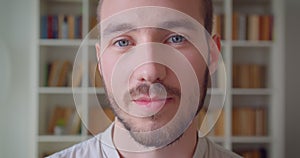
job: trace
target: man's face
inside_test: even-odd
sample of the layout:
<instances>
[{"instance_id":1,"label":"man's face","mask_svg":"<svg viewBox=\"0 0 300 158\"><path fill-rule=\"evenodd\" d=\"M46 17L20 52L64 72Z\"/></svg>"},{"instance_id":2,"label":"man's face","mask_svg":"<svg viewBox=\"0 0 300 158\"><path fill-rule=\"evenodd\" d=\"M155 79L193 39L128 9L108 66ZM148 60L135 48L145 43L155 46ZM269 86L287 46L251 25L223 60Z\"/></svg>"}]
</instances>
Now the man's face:
<instances>
[{"instance_id":1,"label":"man's face","mask_svg":"<svg viewBox=\"0 0 300 158\"><path fill-rule=\"evenodd\" d=\"M149 43L158 43L166 45L181 53L188 61L191 65L196 75L199 86L201 90L201 101L205 90L205 80L207 67L203 57L193 45L183 36L177 33L164 29L158 28L147 27L143 28L133 29L110 39L104 49L100 56L100 48L97 49L100 60L100 71L103 77L110 102L113 109L119 119L130 132L134 139L141 144L148 146L159 146L164 144L164 138L168 139L168 136L180 128L180 120L173 127L163 130L160 134L160 144L157 135L143 134L145 132L155 130L160 128L167 124L176 114L180 106L185 106L180 104L182 86L175 71L163 64L155 62L147 62L136 67L130 75L127 87L129 90L120 96L114 96L113 91L111 78L113 77L114 69L121 57L128 53L133 49L138 46ZM199 0L186 0L188 1L176 0L105 0L102 5L101 18L102 20L122 11L136 7L151 6L157 6L171 8L187 14L195 19L203 25L203 19L200 8L201 4ZM115 97L120 97L126 107L122 109L118 104ZM184 116L183 114L182 119L187 119L195 117L193 116ZM158 110L153 114L147 116L147 112L152 112ZM163 93L160 88L162 85L164 89ZM171 55L168 60L173 60ZM151 55L151 49L147 51ZM138 112L144 113L139 116ZM134 59L128 62L135 62ZM178 60L178 65L182 62ZM151 88L155 89L151 92ZM158 106L150 106L152 105L160 105Z\"/></svg>"}]
</instances>

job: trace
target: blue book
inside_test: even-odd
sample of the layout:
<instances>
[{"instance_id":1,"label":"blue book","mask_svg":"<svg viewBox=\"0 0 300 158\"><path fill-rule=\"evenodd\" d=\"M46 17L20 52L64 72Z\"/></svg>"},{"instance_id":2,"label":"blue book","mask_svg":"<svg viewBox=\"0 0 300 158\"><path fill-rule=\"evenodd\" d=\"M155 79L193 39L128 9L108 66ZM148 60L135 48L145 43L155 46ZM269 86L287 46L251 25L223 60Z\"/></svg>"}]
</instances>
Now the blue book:
<instances>
[{"instance_id":1,"label":"blue book","mask_svg":"<svg viewBox=\"0 0 300 158\"><path fill-rule=\"evenodd\" d=\"M75 19L75 30L74 28L75 32L75 38L81 38L81 28L82 30L81 25L82 25L81 22L82 24L81 16L76 16Z\"/></svg>"},{"instance_id":2,"label":"blue book","mask_svg":"<svg viewBox=\"0 0 300 158\"><path fill-rule=\"evenodd\" d=\"M58 25L58 17L59 16L55 15L53 17L53 26L52 24L53 32L53 38L56 39L58 38L58 34L59 30Z\"/></svg>"},{"instance_id":3,"label":"blue book","mask_svg":"<svg viewBox=\"0 0 300 158\"><path fill-rule=\"evenodd\" d=\"M47 22L48 21L47 18L49 18L45 15L44 15L40 17L42 18L41 19L40 24L41 24L40 29L40 38L43 39L47 39L48 38L47 34L48 35L47 31L48 33Z\"/></svg>"}]
</instances>

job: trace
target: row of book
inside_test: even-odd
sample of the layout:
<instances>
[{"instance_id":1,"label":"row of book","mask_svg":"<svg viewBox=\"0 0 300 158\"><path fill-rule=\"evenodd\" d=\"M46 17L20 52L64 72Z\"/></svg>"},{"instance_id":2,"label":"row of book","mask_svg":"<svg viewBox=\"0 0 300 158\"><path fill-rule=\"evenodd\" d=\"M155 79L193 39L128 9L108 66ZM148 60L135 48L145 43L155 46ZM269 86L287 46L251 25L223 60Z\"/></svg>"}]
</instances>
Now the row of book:
<instances>
[{"instance_id":1,"label":"row of book","mask_svg":"<svg viewBox=\"0 0 300 158\"><path fill-rule=\"evenodd\" d=\"M235 136L263 136L267 135L267 112L265 108L259 107L234 107L232 113L232 135ZM221 111L220 115L216 123L213 128L209 133L209 135L216 136L224 136L225 134L225 116L224 111ZM206 110L204 109L203 108L200 112L199 117L199 128L202 124L202 122L206 114ZM201 127L205 130L209 130L210 124L212 119L209 115L204 125L208 127ZM206 131L201 131L204 132Z\"/></svg>"},{"instance_id":2,"label":"row of book","mask_svg":"<svg viewBox=\"0 0 300 158\"><path fill-rule=\"evenodd\" d=\"M70 15L65 15L59 14L61 15L45 15L41 16L41 21L40 34L42 39L75 39L82 38L82 16Z\"/></svg>"},{"instance_id":3,"label":"row of book","mask_svg":"<svg viewBox=\"0 0 300 158\"><path fill-rule=\"evenodd\" d=\"M214 125L213 129L211 130L210 131L210 126L211 126L214 119L210 116L212 115L206 115L207 114L207 110L206 109L202 109L199 114L198 117L199 121L197 122L199 123L198 126L200 130L202 133L206 133L213 136L224 136L225 128L225 115L223 109L221 112L217 121ZM205 117L206 116L206 120L204 119ZM209 131L209 133L206 132Z\"/></svg>"},{"instance_id":4,"label":"row of book","mask_svg":"<svg viewBox=\"0 0 300 158\"><path fill-rule=\"evenodd\" d=\"M263 136L267 135L267 113L265 108L259 107L256 108L252 107L234 107L232 114L232 136ZM80 119L78 114L74 107L70 106L56 106L52 112L50 120L49 118L48 131L49 134L54 134L55 127L58 125L63 126L65 130L64 134L78 134L80 130ZM110 121L114 121L114 115L111 109L107 107L102 110L102 109L96 106L89 107L89 114L88 129L91 134L96 134L102 131L106 128L105 124L109 125L109 122L104 122L107 117ZM224 136L225 128L225 122L224 111L222 111L218 120L214 127L212 135L217 136ZM205 115L205 110L202 110L199 116L200 122L202 121Z\"/></svg>"},{"instance_id":5,"label":"row of book","mask_svg":"<svg viewBox=\"0 0 300 158\"><path fill-rule=\"evenodd\" d=\"M253 64L233 64L232 71L232 83L234 88L265 88L266 86L266 69L265 65Z\"/></svg>"},{"instance_id":6,"label":"row of book","mask_svg":"<svg viewBox=\"0 0 300 158\"><path fill-rule=\"evenodd\" d=\"M237 136L263 136L267 135L267 109L263 107L234 107L232 113L232 135Z\"/></svg>"},{"instance_id":7,"label":"row of book","mask_svg":"<svg viewBox=\"0 0 300 158\"><path fill-rule=\"evenodd\" d=\"M56 105L52 111L49 113L51 113L48 124L47 133L52 135L57 133L55 132L55 128L58 127L62 128L63 132L59 134L72 135L76 135L80 133L81 129L81 119L79 115L74 106L66 106ZM107 121L113 121L114 119L114 114L110 108L106 107L102 109L96 106L91 106L90 108L89 106L88 124L88 128L89 134L96 134L105 130L106 129L110 122ZM105 120L107 119L105 118L109 119L109 120Z\"/></svg>"},{"instance_id":8,"label":"row of book","mask_svg":"<svg viewBox=\"0 0 300 158\"><path fill-rule=\"evenodd\" d=\"M273 39L273 16L271 15L246 14L241 13L234 12L232 16L232 40L240 40L245 41L243 40L256 41L269 41ZM220 14L216 14L215 16L214 14L214 22L213 33L216 33L220 35L223 40L225 36L225 26L224 15Z\"/></svg>"},{"instance_id":9,"label":"row of book","mask_svg":"<svg viewBox=\"0 0 300 158\"><path fill-rule=\"evenodd\" d=\"M63 60L56 60L47 64L46 75L46 85L44 86L53 87L72 87L72 83L74 87L77 87L81 85L83 77L83 64L79 65L73 75L73 82L72 81L72 65L69 61ZM96 63L90 63L89 66L89 85L93 87L102 87L102 80Z\"/></svg>"},{"instance_id":10,"label":"row of book","mask_svg":"<svg viewBox=\"0 0 300 158\"><path fill-rule=\"evenodd\" d=\"M50 120L49 118L47 133L50 134L58 134L75 135L80 133L81 125L81 120L74 106L64 106L59 105L55 106L51 113ZM57 126L59 129L60 127L62 131L58 133L56 131Z\"/></svg>"},{"instance_id":11,"label":"row of book","mask_svg":"<svg viewBox=\"0 0 300 158\"><path fill-rule=\"evenodd\" d=\"M267 152L265 148L260 148L256 149L248 149L233 151L235 152L244 158L267 158Z\"/></svg>"}]
</instances>

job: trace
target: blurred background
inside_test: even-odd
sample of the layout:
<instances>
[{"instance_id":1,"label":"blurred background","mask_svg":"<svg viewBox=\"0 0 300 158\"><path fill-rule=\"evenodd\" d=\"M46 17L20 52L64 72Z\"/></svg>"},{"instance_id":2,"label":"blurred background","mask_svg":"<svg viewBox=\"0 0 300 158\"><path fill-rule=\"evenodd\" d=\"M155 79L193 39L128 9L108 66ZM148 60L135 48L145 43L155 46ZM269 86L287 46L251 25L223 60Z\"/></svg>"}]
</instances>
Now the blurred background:
<instances>
[{"instance_id":1,"label":"blurred background","mask_svg":"<svg viewBox=\"0 0 300 158\"><path fill-rule=\"evenodd\" d=\"M87 123L88 129L81 122L74 109L70 77L73 62L78 48L83 38L96 24L95 15L98 0L0 0L0 130L0 158L35 157L42 157L89 138L94 134L105 129L107 125L100 115L106 114L113 120L111 112L105 104L104 110L97 113L93 113L96 103L92 94L96 93L99 99L103 100L104 93L100 79L95 68L93 45L95 41L92 37L85 49L88 53L82 57L82 67L77 68L77 74L74 81L81 98L80 102L83 117ZM298 136L300 129L298 124L300 108L298 98L300 83L299 63L300 55L298 50L300 33L300 15L300 0L214 0L215 12L215 32L221 35L223 47L222 54L227 67L229 87L225 107L218 122L209 136L217 143L246 157L280 157L291 158L297 157L300 140Z\"/></svg>"}]
</instances>

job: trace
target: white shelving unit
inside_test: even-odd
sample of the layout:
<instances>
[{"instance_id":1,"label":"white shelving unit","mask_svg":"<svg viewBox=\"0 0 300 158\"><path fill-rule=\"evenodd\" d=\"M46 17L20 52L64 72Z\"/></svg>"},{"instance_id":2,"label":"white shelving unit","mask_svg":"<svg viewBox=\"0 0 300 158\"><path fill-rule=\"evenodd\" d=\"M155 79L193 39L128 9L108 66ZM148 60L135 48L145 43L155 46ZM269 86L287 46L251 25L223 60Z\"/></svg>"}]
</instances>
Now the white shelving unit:
<instances>
[{"instance_id":1,"label":"white shelving unit","mask_svg":"<svg viewBox=\"0 0 300 158\"><path fill-rule=\"evenodd\" d=\"M284 157L283 145L284 143L283 131L284 125L284 99L283 91L284 87L283 82L284 62L284 48L283 41L284 33L283 0L214 0L215 12L220 13L225 15L225 36L222 42L222 54L225 62L227 74L227 96L224 108L225 120L224 136L210 136L212 140L230 150L238 150L240 146L249 148L260 146L267 148L268 158L280 158ZM50 111L54 104L65 104L70 106L74 105L72 87L46 87L44 73L46 64L56 59L63 59L73 62L77 51L84 37L89 31L90 18L96 15L97 0L37 0L40 6L39 16L51 14L82 15L82 30L83 38L79 39L41 39L37 40L37 44L39 51L36 55L39 64L35 75L37 80L35 94L37 99L35 107L37 112L36 117L39 120L33 120L36 124L35 152L36 157L42 157L44 153L57 151L87 139L91 137L83 124L81 128L81 133L77 135L64 135L60 136L54 135L49 135L46 131L47 125L47 121ZM268 109L268 131L266 136L233 136L232 131L232 110L235 103L246 101L250 103L254 100L261 100ZM274 18L274 37L273 41L232 41L232 16L234 11L249 13L272 14ZM262 88L254 89L234 88L232 85L232 64L236 62L243 62L248 59L260 62L268 66L267 88ZM83 75L82 86L74 89L76 93L81 95L81 105L82 117L88 119L88 105L93 104L89 97L95 92L98 94L104 94L104 88L99 88L95 89L89 86L88 73ZM83 69L88 70L89 58L94 57L93 54L86 53L83 59ZM83 49L87 51L93 47L96 40L90 40L88 46ZM217 94L222 92L215 91Z\"/></svg>"}]
</instances>

